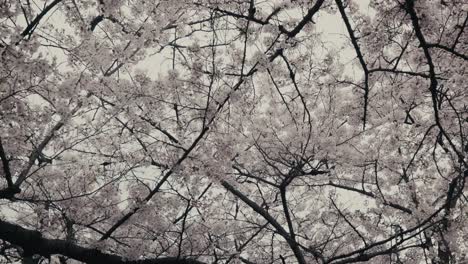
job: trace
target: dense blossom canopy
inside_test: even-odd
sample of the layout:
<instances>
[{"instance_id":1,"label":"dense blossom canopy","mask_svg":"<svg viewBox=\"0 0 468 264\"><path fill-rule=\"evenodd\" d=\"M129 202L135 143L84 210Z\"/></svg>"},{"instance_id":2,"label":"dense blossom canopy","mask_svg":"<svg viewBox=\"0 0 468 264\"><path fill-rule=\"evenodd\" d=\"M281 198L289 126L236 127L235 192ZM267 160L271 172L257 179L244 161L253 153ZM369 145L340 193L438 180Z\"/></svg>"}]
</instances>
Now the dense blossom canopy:
<instances>
[{"instance_id":1,"label":"dense blossom canopy","mask_svg":"<svg viewBox=\"0 0 468 264\"><path fill-rule=\"evenodd\" d=\"M466 263L468 248L468 220L466 191L468 142L468 3L460 0L111 0L1 0L0 13L0 262L5 263L254 263Z\"/></svg>"}]
</instances>

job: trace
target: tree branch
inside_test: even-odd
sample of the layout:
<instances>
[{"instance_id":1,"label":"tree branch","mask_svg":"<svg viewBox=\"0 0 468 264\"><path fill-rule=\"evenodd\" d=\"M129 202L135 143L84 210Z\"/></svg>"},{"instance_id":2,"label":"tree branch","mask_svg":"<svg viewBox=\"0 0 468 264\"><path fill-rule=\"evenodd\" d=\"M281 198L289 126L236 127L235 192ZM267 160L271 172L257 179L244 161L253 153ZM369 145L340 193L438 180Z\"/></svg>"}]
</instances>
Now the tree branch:
<instances>
[{"instance_id":1,"label":"tree branch","mask_svg":"<svg viewBox=\"0 0 468 264\"><path fill-rule=\"evenodd\" d=\"M55 0L49 5L44 8L41 13L39 13L31 23L25 28L21 34L22 37L24 37L28 35L31 35L35 29L38 25L41 19L54 7L63 0ZM20 41L19 41L15 44L19 44Z\"/></svg>"},{"instance_id":2,"label":"tree branch","mask_svg":"<svg viewBox=\"0 0 468 264\"><path fill-rule=\"evenodd\" d=\"M2 143L1 138L0 139L0 158L2 162L4 172L8 187L10 188L13 187L13 184L11 172L9 165L9 161L7 157Z\"/></svg>"},{"instance_id":3,"label":"tree branch","mask_svg":"<svg viewBox=\"0 0 468 264\"><path fill-rule=\"evenodd\" d=\"M221 184L230 192L240 199L245 203L257 213L261 215L264 219L268 221L285 240L293 251L299 263L304 264L306 263L303 255L301 250L300 250L299 246L295 240L291 238L290 234L267 212L257 204L227 182L222 180Z\"/></svg>"},{"instance_id":4,"label":"tree branch","mask_svg":"<svg viewBox=\"0 0 468 264\"><path fill-rule=\"evenodd\" d=\"M369 75L369 71L365 62L363 55L359 46L357 42L357 39L352 28L349 20L346 14L343 4L341 0L335 0L338 7L339 11L347 29L349 35L352 43L364 73L364 102L363 125L363 129L365 129L367 118L368 107L369 87L369 81L368 83Z\"/></svg>"},{"instance_id":5,"label":"tree branch","mask_svg":"<svg viewBox=\"0 0 468 264\"><path fill-rule=\"evenodd\" d=\"M75 244L68 240L52 239L44 238L40 232L26 229L18 225L10 223L0 220L0 239L21 247L29 254L38 254L45 257L55 254L61 255L83 262L90 264L98 264L102 263L117 264L202 264L204 263L193 259L179 259L171 257L137 260L127 260L123 257L116 255L106 253L99 250L83 247Z\"/></svg>"}]
</instances>

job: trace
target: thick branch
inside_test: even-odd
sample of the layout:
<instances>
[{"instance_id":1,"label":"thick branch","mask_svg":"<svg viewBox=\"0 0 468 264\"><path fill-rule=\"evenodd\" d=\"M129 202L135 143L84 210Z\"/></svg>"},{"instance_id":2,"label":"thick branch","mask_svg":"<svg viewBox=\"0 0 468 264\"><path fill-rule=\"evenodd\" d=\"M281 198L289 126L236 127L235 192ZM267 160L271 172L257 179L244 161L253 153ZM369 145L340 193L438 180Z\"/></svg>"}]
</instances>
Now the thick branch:
<instances>
[{"instance_id":1,"label":"thick branch","mask_svg":"<svg viewBox=\"0 0 468 264\"><path fill-rule=\"evenodd\" d=\"M406 10L410 16L415 32L417 38L424 53L429 68L430 80L430 85L429 89L431 94L432 103L434 112L434 118L436 123L442 134L447 140L452 149L456 154L460 162L467 166L463 152L459 151L447 133L442 125L440 116L439 115L438 101L437 97L438 91L437 92L438 82L436 77L435 66L429 50L430 45L426 40L421 29L418 16L414 8L414 0L407 0L405 6ZM450 210L456 203L460 196L465 185L465 177L464 173L460 173L460 175L453 179L447 192L446 209L447 209L446 213L448 214Z\"/></svg>"},{"instance_id":2,"label":"thick branch","mask_svg":"<svg viewBox=\"0 0 468 264\"><path fill-rule=\"evenodd\" d=\"M113 264L118 264L122 263L129 264L203 264L202 262L191 259L179 259L171 257L151 259L137 260L133 261L127 260L123 257L102 252L96 249L91 249L77 245L67 240L53 239L44 238L40 232L26 229L18 225L13 224L0 220L0 239L21 247L29 254L38 254L47 257L54 254L62 255L85 263L94 264L106 263Z\"/></svg>"},{"instance_id":3,"label":"thick branch","mask_svg":"<svg viewBox=\"0 0 468 264\"><path fill-rule=\"evenodd\" d=\"M230 192L240 199L256 212L260 215L272 225L275 229L286 241L290 247L293 251L297 259L300 264L305 264L306 262L297 242L292 239L289 233L267 212L257 204L227 182L222 180L221 184Z\"/></svg>"},{"instance_id":4,"label":"thick branch","mask_svg":"<svg viewBox=\"0 0 468 264\"><path fill-rule=\"evenodd\" d=\"M346 14L343 4L341 0L336 0L337 5L342 18L344 22L351 40L352 44L354 48L364 73L364 102L363 125L363 129L365 129L367 118L368 105L369 89L368 78L369 80L369 71L365 62L363 55L359 46L357 42L357 39L352 28L349 20Z\"/></svg>"},{"instance_id":5,"label":"thick branch","mask_svg":"<svg viewBox=\"0 0 468 264\"><path fill-rule=\"evenodd\" d=\"M10 199L14 198L14 195L20 193L21 191L21 189L17 187L13 186L14 187L9 187L5 189L0 190L0 199Z\"/></svg>"},{"instance_id":6,"label":"thick branch","mask_svg":"<svg viewBox=\"0 0 468 264\"><path fill-rule=\"evenodd\" d=\"M33 21L29 24L28 25L21 34L21 36L26 37L24 36L30 35L32 34L34 30L38 25L41 19L54 7L63 0L55 0L49 5L44 8L41 13L38 14Z\"/></svg>"},{"instance_id":7,"label":"thick branch","mask_svg":"<svg viewBox=\"0 0 468 264\"><path fill-rule=\"evenodd\" d=\"M318 0L311 9L309 9L307 14L306 15L296 26L293 30L289 31L287 31L284 27L280 26L280 28L281 32L285 33L288 37L292 38L296 36L304 28L306 24L310 22L315 14L319 11L324 1L325 0Z\"/></svg>"},{"instance_id":8,"label":"thick branch","mask_svg":"<svg viewBox=\"0 0 468 264\"><path fill-rule=\"evenodd\" d=\"M8 187L13 187L13 185L10 167L9 166L9 161L7 157L2 143L1 138L0 139L0 158L2 162L4 172Z\"/></svg>"}]
</instances>

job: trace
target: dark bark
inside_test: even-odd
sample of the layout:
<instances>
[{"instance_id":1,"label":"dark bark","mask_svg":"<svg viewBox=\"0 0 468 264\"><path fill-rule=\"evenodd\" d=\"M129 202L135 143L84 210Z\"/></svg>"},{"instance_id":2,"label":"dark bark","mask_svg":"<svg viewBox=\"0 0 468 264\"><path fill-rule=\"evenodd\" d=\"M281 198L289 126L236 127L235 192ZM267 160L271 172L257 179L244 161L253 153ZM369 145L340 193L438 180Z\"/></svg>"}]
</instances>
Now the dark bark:
<instances>
[{"instance_id":1,"label":"dark bark","mask_svg":"<svg viewBox=\"0 0 468 264\"><path fill-rule=\"evenodd\" d=\"M157 258L153 259L135 260L134 261L128 260L121 256L106 253L96 249L93 249L80 246L68 240L52 239L44 238L40 232L26 229L20 226L4 221L0 220L0 239L21 247L26 252L31 255L37 254L46 257L56 254L64 256L86 263L93 264L91 263L126 264L202 264L204 263L193 259L178 259L174 257Z\"/></svg>"},{"instance_id":2,"label":"dark bark","mask_svg":"<svg viewBox=\"0 0 468 264\"><path fill-rule=\"evenodd\" d=\"M21 34L21 36L26 37L27 35L31 35L35 29L38 25L42 18L54 7L63 0L56 0L54 1L43 9L42 12L38 14L32 22L25 28Z\"/></svg>"}]
</instances>

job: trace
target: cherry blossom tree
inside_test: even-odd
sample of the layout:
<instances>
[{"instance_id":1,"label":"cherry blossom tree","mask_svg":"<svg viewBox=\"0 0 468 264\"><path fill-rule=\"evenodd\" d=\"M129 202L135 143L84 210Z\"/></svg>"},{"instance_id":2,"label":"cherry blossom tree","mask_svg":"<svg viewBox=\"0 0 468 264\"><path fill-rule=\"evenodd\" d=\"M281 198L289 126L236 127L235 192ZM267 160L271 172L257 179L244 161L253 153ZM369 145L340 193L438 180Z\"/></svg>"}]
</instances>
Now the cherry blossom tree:
<instances>
[{"instance_id":1,"label":"cherry blossom tree","mask_svg":"<svg viewBox=\"0 0 468 264\"><path fill-rule=\"evenodd\" d=\"M468 32L468 4L461 0L280 0L161 0L157 1L79 0L2 0L0 10L0 263L249 263L466 263L468 248L468 219L466 194L468 139ZM326 27L337 27L341 33L332 35Z\"/></svg>"}]
</instances>

